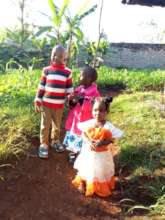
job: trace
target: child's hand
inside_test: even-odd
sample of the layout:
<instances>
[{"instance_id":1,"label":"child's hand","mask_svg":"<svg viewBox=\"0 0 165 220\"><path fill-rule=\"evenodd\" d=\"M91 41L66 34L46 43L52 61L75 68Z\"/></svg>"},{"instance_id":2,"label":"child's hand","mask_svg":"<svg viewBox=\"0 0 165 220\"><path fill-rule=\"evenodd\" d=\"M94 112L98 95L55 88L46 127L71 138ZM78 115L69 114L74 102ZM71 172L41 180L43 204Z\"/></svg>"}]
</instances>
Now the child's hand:
<instances>
[{"instance_id":1,"label":"child's hand","mask_svg":"<svg viewBox=\"0 0 165 220\"><path fill-rule=\"evenodd\" d=\"M36 113L40 113L42 110L42 106L37 106L39 105L35 104L35 111Z\"/></svg>"},{"instance_id":2,"label":"child's hand","mask_svg":"<svg viewBox=\"0 0 165 220\"><path fill-rule=\"evenodd\" d=\"M103 145L103 141L96 140L95 143L95 147L98 147Z\"/></svg>"},{"instance_id":3,"label":"child's hand","mask_svg":"<svg viewBox=\"0 0 165 220\"><path fill-rule=\"evenodd\" d=\"M69 94L67 98L68 98L69 101L75 99L77 99L78 95L77 96L77 92L72 92L74 93Z\"/></svg>"},{"instance_id":4,"label":"child's hand","mask_svg":"<svg viewBox=\"0 0 165 220\"><path fill-rule=\"evenodd\" d=\"M73 93L69 95L67 101L67 106L70 107L75 107L78 101L77 94L75 93Z\"/></svg>"},{"instance_id":5,"label":"child's hand","mask_svg":"<svg viewBox=\"0 0 165 220\"><path fill-rule=\"evenodd\" d=\"M90 147L92 151L96 151L97 145L96 147L96 142L95 141L91 141L90 143Z\"/></svg>"}]
</instances>

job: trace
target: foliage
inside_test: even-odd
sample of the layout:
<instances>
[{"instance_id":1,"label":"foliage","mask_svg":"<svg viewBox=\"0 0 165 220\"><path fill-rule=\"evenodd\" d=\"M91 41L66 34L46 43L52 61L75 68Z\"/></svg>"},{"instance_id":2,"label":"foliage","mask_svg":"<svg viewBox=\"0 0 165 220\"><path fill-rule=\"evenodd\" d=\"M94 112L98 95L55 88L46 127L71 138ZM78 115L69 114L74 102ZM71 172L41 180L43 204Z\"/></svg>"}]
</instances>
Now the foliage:
<instances>
[{"instance_id":1,"label":"foliage","mask_svg":"<svg viewBox=\"0 0 165 220\"><path fill-rule=\"evenodd\" d=\"M30 147L30 144L27 137L32 137L36 135L38 131L39 125L39 118L35 115L32 102L33 104L34 95L39 77L40 71L28 71L19 66L19 70L14 70L8 69L7 73L0 76L1 80L0 81L0 105L1 109L0 120L0 161L4 161L8 158L15 156L17 157Z\"/></svg>"},{"instance_id":2,"label":"foliage","mask_svg":"<svg viewBox=\"0 0 165 220\"><path fill-rule=\"evenodd\" d=\"M55 44L60 43L65 46L68 50L68 65L76 64L76 56L78 52L83 41L84 37L83 33L81 29L81 21L87 16L94 12L97 6L95 5L90 8L86 10L87 4L90 0L87 0L83 6L78 11L74 16L71 16L69 10L69 0L64 0L60 8L55 4L53 0L49 0L48 2L52 13L52 17L46 15L53 24L46 26L38 26L34 25L30 27L25 21L25 15L26 3L31 0L20 0L18 5L21 11L21 15L20 22L18 26L11 29L6 29L1 33L0 42L0 72L4 71L6 63L7 63L12 59L23 66L27 68L31 62L31 60L42 60L44 65L48 65L50 58L50 53L52 48ZM40 66L41 65L37 65L36 68Z\"/></svg>"},{"instance_id":3,"label":"foliage","mask_svg":"<svg viewBox=\"0 0 165 220\"><path fill-rule=\"evenodd\" d=\"M161 95L157 92L133 92L135 93L121 95L114 100L111 107L111 112L109 116L110 119L113 123L124 131L124 137L119 142L119 146L121 146L121 151L118 160L117 166L119 171L118 175L121 176L121 180L120 184L122 188L123 195L122 196L131 200L135 201L126 207L129 214L138 210L149 211L152 215L156 214L165 215L164 207L165 203L164 197L165 191L164 183L165 179L165 172L164 168L165 160L165 115L161 108ZM123 173L125 173L126 177L122 178Z\"/></svg>"},{"instance_id":4,"label":"foliage","mask_svg":"<svg viewBox=\"0 0 165 220\"><path fill-rule=\"evenodd\" d=\"M6 34L6 30L2 29L0 29L0 44L4 42L6 38L7 32Z\"/></svg>"},{"instance_id":5,"label":"foliage","mask_svg":"<svg viewBox=\"0 0 165 220\"><path fill-rule=\"evenodd\" d=\"M107 41L105 36L103 35L102 34L100 41L98 46L98 44L98 42L88 42L86 43L84 48L87 53L87 56L85 62L88 65L92 65L94 60L95 59L96 59L96 63L95 66L98 67L102 65L104 61L103 59L103 55L105 55L109 47L109 42ZM96 54L96 48L97 50L97 57ZM98 47L97 49L97 45Z\"/></svg>"},{"instance_id":6,"label":"foliage","mask_svg":"<svg viewBox=\"0 0 165 220\"><path fill-rule=\"evenodd\" d=\"M1 44L0 47L0 72L4 72L8 63L14 62L18 64L19 65L11 65L10 67L16 68L20 65L28 69L29 67L33 65L35 68L47 65L49 64L51 48L49 46L45 45L43 49L43 50L36 48L36 50L34 45L32 48L32 45L28 47L27 48L27 44L25 47L21 47L17 45L5 44ZM36 47L40 47L38 44ZM40 42L36 42L39 44L40 44Z\"/></svg>"},{"instance_id":7,"label":"foliage","mask_svg":"<svg viewBox=\"0 0 165 220\"><path fill-rule=\"evenodd\" d=\"M54 41L54 44L59 43L60 43L68 48L68 63L70 63L70 60L71 56L74 60L74 57L78 50L79 46L83 41L83 33L80 27L82 19L83 19L87 16L93 12L94 12L97 7L97 5L92 6L91 8L85 11L84 11L89 0L86 1L85 3L78 11L74 16L71 16L71 12L70 14L69 9L70 0L64 0L60 8L55 4L53 0L48 0L49 6L52 14L51 18L47 16L52 22L54 26L41 27L41 29L39 32L40 34L48 31L54 35L49 34L48 36Z\"/></svg>"},{"instance_id":8,"label":"foliage","mask_svg":"<svg viewBox=\"0 0 165 220\"><path fill-rule=\"evenodd\" d=\"M26 13L28 9L27 10L28 2L29 4L31 0L19 0L15 2L13 2L13 5L17 7L19 12L17 18L18 22L18 26L15 27L11 29L6 29L7 31L7 38L20 45L23 46L25 42L26 42L30 35L31 34L29 30L29 26L30 26L27 22L27 13Z\"/></svg>"},{"instance_id":9,"label":"foliage","mask_svg":"<svg viewBox=\"0 0 165 220\"><path fill-rule=\"evenodd\" d=\"M103 66L98 69L99 81L101 87L109 89L125 89L129 91L146 91L153 90L160 91L164 88L165 78L165 71L157 69L158 70L136 70L118 69L108 68Z\"/></svg>"}]
</instances>

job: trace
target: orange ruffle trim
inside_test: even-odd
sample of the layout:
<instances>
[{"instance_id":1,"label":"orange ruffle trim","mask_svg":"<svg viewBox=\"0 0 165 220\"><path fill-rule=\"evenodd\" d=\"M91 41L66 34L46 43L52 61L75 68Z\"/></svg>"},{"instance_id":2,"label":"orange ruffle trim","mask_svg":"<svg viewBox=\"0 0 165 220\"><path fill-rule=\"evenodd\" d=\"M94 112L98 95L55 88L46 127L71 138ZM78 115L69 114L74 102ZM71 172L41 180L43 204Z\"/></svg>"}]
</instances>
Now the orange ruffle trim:
<instances>
[{"instance_id":1,"label":"orange ruffle trim","mask_svg":"<svg viewBox=\"0 0 165 220\"><path fill-rule=\"evenodd\" d=\"M92 196L94 193L102 197L106 197L111 195L112 193L112 191L115 187L115 177L113 176L110 181L103 182L99 182L97 181L92 183L88 183L79 176L77 174L76 176L72 182L72 183L77 189L83 182L85 185L85 196Z\"/></svg>"}]
</instances>

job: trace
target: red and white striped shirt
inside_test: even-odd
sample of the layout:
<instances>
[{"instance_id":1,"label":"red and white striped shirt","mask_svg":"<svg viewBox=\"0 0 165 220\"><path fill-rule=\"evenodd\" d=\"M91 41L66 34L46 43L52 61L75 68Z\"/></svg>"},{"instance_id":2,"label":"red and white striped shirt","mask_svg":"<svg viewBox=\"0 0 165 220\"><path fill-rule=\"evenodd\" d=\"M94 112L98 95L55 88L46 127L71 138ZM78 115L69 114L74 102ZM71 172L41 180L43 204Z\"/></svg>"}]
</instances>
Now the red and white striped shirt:
<instances>
[{"instance_id":1,"label":"red and white striped shirt","mask_svg":"<svg viewBox=\"0 0 165 220\"><path fill-rule=\"evenodd\" d=\"M35 99L35 103L39 106L43 105L49 108L63 108L64 106L66 96L72 92L73 92L72 81L72 74L70 69L64 66L66 65L62 64L58 65L54 63L49 66L44 68L43 69L43 70L38 88L38 90Z\"/></svg>"}]
</instances>

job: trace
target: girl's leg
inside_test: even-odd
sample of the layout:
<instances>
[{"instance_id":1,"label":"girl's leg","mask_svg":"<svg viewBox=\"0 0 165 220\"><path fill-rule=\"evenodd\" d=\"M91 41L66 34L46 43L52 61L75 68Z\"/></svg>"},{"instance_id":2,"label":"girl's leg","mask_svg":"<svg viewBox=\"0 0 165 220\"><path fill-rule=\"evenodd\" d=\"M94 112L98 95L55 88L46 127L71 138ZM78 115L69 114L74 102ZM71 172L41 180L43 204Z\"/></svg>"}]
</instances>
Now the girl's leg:
<instances>
[{"instance_id":1,"label":"girl's leg","mask_svg":"<svg viewBox=\"0 0 165 220\"><path fill-rule=\"evenodd\" d=\"M83 194L85 194L85 189L86 191L85 187L86 189L85 185L86 186L84 181L82 181L79 186L78 189L79 192Z\"/></svg>"},{"instance_id":2,"label":"girl's leg","mask_svg":"<svg viewBox=\"0 0 165 220\"><path fill-rule=\"evenodd\" d=\"M80 176L76 175L73 181L72 182L72 183L78 190L79 191L82 193L85 193L86 189L86 183L85 182Z\"/></svg>"}]
</instances>

